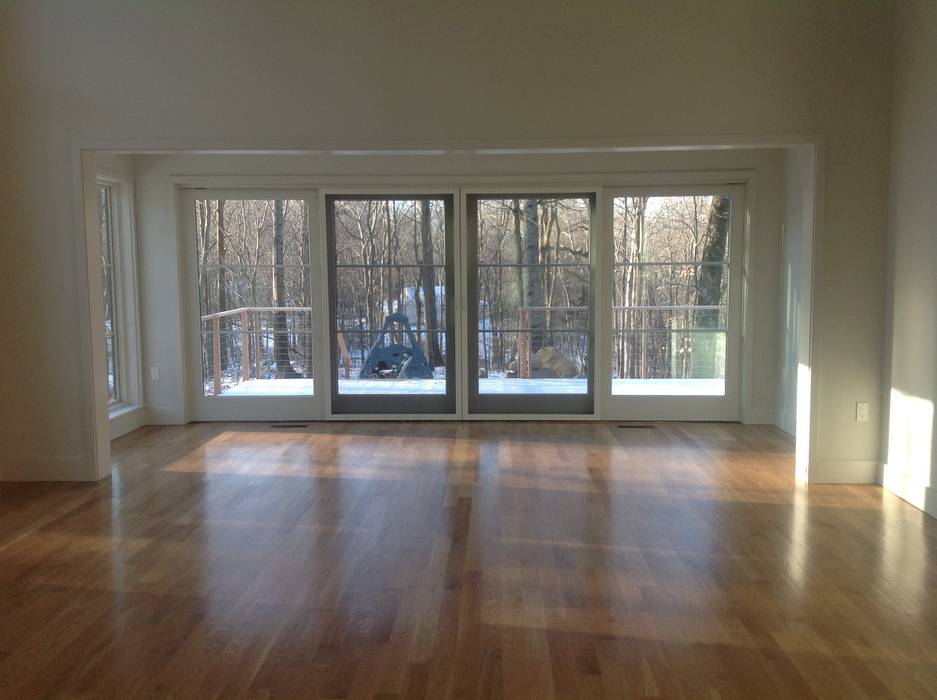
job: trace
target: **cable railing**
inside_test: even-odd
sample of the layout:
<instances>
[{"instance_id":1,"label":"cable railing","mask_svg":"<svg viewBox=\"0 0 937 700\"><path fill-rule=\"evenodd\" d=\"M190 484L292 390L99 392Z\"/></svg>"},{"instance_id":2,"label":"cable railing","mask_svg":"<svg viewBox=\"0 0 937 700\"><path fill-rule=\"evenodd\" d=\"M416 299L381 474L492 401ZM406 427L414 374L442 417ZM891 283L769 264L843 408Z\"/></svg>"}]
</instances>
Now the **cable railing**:
<instances>
[{"instance_id":1,"label":"cable railing","mask_svg":"<svg viewBox=\"0 0 937 700\"><path fill-rule=\"evenodd\" d=\"M212 395L219 396L223 390L222 377L223 370L222 353L222 335L234 334L240 336L240 381L248 381L251 377L252 364L250 351L253 335L253 367L255 379L261 377L264 352L263 337L283 331L273 328L263 327L260 322L260 315L267 313L285 314L308 313L312 311L311 307L289 307L249 306L201 315L201 321L210 323L211 351L211 359L213 380ZM239 328L234 330L222 329L223 318L238 318Z\"/></svg>"}]
</instances>

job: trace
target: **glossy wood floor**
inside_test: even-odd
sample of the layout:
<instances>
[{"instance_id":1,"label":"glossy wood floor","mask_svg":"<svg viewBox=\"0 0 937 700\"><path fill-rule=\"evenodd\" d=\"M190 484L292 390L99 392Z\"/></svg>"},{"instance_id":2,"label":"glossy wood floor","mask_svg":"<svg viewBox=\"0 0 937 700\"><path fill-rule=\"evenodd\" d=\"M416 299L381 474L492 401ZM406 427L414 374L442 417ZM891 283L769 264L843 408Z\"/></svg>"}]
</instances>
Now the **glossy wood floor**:
<instances>
[{"instance_id":1,"label":"glossy wood floor","mask_svg":"<svg viewBox=\"0 0 937 700\"><path fill-rule=\"evenodd\" d=\"M261 424L205 424L176 428L145 428L115 442L113 478L99 484L0 484L0 697L281 697L368 698L525 697L888 698L937 696L937 522L876 487L817 486L804 493L794 487L790 439L774 429L720 424L661 424L652 429L583 423L355 423L277 430Z\"/></svg>"}]
</instances>

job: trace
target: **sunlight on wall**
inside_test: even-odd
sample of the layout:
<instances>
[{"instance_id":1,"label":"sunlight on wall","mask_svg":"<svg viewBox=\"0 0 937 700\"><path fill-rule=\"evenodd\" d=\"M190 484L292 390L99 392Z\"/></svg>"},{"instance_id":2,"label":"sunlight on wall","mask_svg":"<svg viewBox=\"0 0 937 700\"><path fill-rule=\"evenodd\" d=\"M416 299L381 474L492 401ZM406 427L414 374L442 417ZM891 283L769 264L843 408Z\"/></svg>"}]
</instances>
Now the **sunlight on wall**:
<instances>
[{"instance_id":1,"label":"sunlight on wall","mask_svg":"<svg viewBox=\"0 0 937 700\"><path fill-rule=\"evenodd\" d=\"M909 395L892 387L890 399L890 412L888 436L888 458L884 469L883 486L917 507L923 509L930 481L931 467L934 450L933 436L934 420L934 407L931 400Z\"/></svg>"}]
</instances>

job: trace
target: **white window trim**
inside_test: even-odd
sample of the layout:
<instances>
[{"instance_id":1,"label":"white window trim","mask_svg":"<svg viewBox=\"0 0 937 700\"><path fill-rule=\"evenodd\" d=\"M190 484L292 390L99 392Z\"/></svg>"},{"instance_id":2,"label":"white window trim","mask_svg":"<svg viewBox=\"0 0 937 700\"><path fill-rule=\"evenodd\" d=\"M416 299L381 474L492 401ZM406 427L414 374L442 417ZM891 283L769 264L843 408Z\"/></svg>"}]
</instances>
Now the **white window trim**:
<instances>
[{"instance_id":1,"label":"white window trim","mask_svg":"<svg viewBox=\"0 0 937 700\"><path fill-rule=\"evenodd\" d=\"M602 204L606 226L602 240L603 301L599 306L602 317L600 325L603 331L602 382L600 387L604 418L611 420L645 420L690 421L698 420L743 421L750 401L744 395L753 360L750 347L745 347L746 340L751 343L744 331L746 318L751 324L751 294L745 304L745 289L750 251L746 226L751 180L743 184L713 183L634 185L606 189ZM723 193L732 196L729 242L729 287L726 305L728 326L725 374L725 394L716 396L668 395L613 395L610 381L612 343L614 335L611 300L612 281L614 273L614 224L613 203L616 198L639 196L705 196Z\"/></svg>"},{"instance_id":2,"label":"white window trim","mask_svg":"<svg viewBox=\"0 0 937 700\"><path fill-rule=\"evenodd\" d=\"M315 400L300 412L262 413L270 420L538 420L621 420L599 381L610 367L610 318L600 311L609 305L611 259L601 253L613 238L611 218L605 212L611 192L641 189L705 189L735 187L744 195L743 235L737 236L742 267L747 271L755 196L756 170L667 171L553 175L302 176L225 176L179 175L168 178L175 191L180 261L183 269L192 255L184 247L193 224L185 214L192 211L191 199L222 196L257 198L270 197L270 192L289 193L320 203L315 218L310 214L311 249L320 251L314 262L313 317L319 325L328 323L327 295L328 279L325 245L325 196L334 194L457 193L455 240L455 281L461 297L457 305L456 346L461 354L466 352L463 266L464 252L464 200L467 194L499 192L541 192L546 187L554 191L595 193L597 200L594 224L595 246L594 276L596 313L594 333L595 377L594 411L589 414L471 414L467 406L465 363L458 370L456 386L457 408L455 414L333 414L330 405L330 360L319 342L314 371L317 378ZM739 359L738 406L732 419L746 422L750 411L751 339L743 331ZM206 418L194 409L190 380L186 382L186 409L188 420L246 420L237 412ZM180 320L180 333L186 344L186 377L191 373L191 329L187 327L187 311ZM751 295L743 295L740 308L742 325L753 312ZM191 278L184 294L190 305L193 292ZM260 398L251 396L251 401L260 407ZM185 277L195 278L192 269Z\"/></svg>"},{"instance_id":3,"label":"white window trim","mask_svg":"<svg viewBox=\"0 0 937 700\"><path fill-rule=\"evenodd\" d=\"M142 368L139 300L137 278L137 256L133 202L133 185L131 177L123 173L98 168L96 175L96 185L111 187L113 261L112 266L115 297L115 315L117 334L117 364L120 399L107 405L112 440L144 423L142 385Z\"/></svg>"}]
</instances>

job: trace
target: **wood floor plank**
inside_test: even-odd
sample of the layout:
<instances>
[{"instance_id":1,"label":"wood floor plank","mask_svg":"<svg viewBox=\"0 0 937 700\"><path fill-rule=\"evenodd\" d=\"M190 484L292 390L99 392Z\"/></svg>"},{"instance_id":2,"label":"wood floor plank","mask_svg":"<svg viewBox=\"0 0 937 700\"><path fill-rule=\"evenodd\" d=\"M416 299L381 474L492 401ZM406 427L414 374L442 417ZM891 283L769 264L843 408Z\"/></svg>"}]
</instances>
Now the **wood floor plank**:
<instances>
[{"instance_id":1,"label":"wood floor plank","mask_svg":"<svg viewBox=\"0 0 937 700\"><path fill-rule=\"evenodd\" d=\"M875 486L795 486L791 438L770 427L727 424L664 424L626 430L607 423L335 423L288 430L238 423L143 428L113 443L114 477L98 484L0 484L0 696L335 698L901 698L937 697L937 522Z\"/></svg>"}]
</instances>

